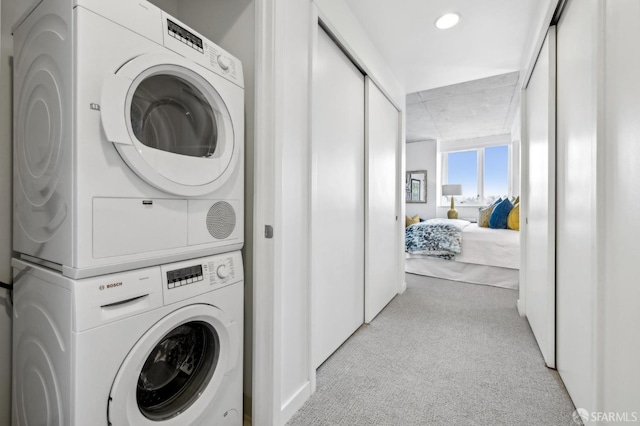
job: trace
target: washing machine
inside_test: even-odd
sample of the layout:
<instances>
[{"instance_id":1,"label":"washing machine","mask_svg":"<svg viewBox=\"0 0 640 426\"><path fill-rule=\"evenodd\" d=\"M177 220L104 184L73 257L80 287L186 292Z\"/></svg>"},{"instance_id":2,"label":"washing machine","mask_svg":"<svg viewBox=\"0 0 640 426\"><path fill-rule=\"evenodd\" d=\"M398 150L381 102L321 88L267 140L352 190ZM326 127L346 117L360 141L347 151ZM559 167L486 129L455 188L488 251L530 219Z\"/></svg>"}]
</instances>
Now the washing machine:
<instances>
[{"instance_id":1,"label":"washing machine","mask_svg":"<svg viewBox=\"0 0 640 426\"><path fill-rule=\"evenodd\" d=\"M14 26L14 249L24 259L56 269L71 278L82 278L237 250L243 246L244 126L244 92L242 62L175 18L144 0L39 0Z\"/></svg>"},{"instance_id":2,"label":"washing machine","mask_svg":"<svg viewBox=\"0 0 640 426\"><path fill-rule=\"evenodd\" d=\"M224 254L97 277L75 280L39 265L13 259L15 285L13 317L13 383L12 426L43 425L74 426L193 426L242 425L242 375L243 285L242 260L239 252Z\"/></svg>"}]
</instances>

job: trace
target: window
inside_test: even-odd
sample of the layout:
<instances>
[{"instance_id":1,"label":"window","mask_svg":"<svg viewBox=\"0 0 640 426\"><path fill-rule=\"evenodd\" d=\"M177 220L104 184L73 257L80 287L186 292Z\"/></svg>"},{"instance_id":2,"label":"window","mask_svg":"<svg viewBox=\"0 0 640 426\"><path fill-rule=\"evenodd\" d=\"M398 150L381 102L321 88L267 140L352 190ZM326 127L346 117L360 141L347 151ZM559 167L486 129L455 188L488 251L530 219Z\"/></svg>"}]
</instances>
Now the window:
<instances>
[{"instance_id":1,"label":"window","mask_svg":"<svg viewBox=\"0 0 640 426\"><path fill-rule=\"evenodd\" d=\"M461 203L476 203L478 196L478 152L474 150L470 151L453 152L448 154L448 176L447 183L462 185L462 195L457 197L456 200Z\"/></svg>"},{"instance_id":2,"label":"window","mask_svg":"<svg viewBox=\"0 0 640 426\"><path fill-rule=\"evenodd\" d=\"M462 184L462 196L456 196L456 200L459 204L474 205L481 205L490 203L501 197L509 196L510 163L510 145L498 145L447 152L442 153L442 184ZM440 205L445 205L449 202L443 197Z\"/></svg>"},{"instance_id":3,"label":"window","mask_svg":"<svg viewBox=\"0 0 640 426\"><path fill-rule=\"evenodd\" d=\"M484 149L484 203L491 203L497 199L508 195L509 191L509 153L508 146L502 145L503 146L488 147Z\"/></svg>"}]
</instances>

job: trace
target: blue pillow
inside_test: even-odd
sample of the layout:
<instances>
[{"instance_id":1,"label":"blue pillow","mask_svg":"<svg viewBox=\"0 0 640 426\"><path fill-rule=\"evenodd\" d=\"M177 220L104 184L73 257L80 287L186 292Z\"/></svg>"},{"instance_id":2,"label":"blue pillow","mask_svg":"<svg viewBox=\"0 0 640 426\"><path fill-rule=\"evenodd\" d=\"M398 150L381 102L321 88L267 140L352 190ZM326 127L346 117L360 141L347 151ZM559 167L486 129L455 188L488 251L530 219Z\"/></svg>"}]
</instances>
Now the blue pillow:
<instances>
[{"instance_id":1,"label":"blue pillow","mask_svg":"<svg viewBox=\"0 0 640 426\"><path fill-rule=\"evenodd\" d=\"M507 228L507 222L508 216L513 207L513 206L509 199L505 197L505 199L498 203L494 208L489 219L489 227L495 229L503 229Z\"/></svg>"}]
</instances>

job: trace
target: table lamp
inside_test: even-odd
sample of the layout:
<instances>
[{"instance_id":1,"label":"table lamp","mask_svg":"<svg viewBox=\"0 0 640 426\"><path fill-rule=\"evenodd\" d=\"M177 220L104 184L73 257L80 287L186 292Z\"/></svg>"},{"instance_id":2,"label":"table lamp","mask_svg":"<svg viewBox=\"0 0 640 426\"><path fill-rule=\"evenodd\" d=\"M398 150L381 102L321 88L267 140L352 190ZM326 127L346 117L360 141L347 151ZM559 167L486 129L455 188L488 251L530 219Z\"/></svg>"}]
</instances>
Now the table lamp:
<instances>
[{"instance_id":1,"label":"table lamp","mask_svg":"<svg viewBox=\"0 0 640 426\"><path fill-rule=\"evenodd\" d=\"M459 184L447 184L442 186L442 195L451 197L451 204L450 209L447 213L447 217L450 219L458 219L458 213L454 206L454 195L462 195L462 186Z\"/></svg>"}]
</instances>

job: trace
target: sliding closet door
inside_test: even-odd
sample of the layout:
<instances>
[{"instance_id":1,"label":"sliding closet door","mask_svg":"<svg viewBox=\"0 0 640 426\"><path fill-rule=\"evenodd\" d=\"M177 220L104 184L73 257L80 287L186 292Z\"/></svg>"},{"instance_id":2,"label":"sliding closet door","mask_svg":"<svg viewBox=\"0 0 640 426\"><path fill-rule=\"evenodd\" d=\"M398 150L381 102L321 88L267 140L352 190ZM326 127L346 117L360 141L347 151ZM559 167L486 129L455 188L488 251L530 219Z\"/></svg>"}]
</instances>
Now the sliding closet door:
<instances>
[{"instance_id":1,"label":"sliding closet door","mask_svg":"<svg viewBox=\"0 0 640 426\"><path fill-rule=\"evenodd\" d=\"M365 322L370 323L397 293L398 289L398 218L397 169L399 130L399 112L395 107L372 81L367 77L366 82L367 175L366 226L365 312Z\"/></svg>"},{"instance_id":2,"label":"sliding closet door","mask_svg":"<svg viewBox=\"0 0 640 426\"><path fill-rule=\"evenodd\" d=\"M527 155L528 159L528 181L526 197L525 244L525 312L547 366L555 368L555 216L556 154L555 129L556 49L555 27L551 27L546 37L526 90Z\"/></svg>"},{"instance_id":3,"label":"sliding closet door","mask_svg":"<svg viewBox=\"0 0 640 426\"><path fill-rule=\"evenodd\" d=\"M558 24L557 105L558 180L557 231L557 369L575 405L591 411L598 409L598 394L602 391L595 386L599 379L597 375L600 366L598 342L602 342L600 333L598 303L596 288L603 283L598 277L598 250L616 250L612 247L596 247L594 242L598 241L597 216L604 194L600 193L598 178L599 174L598 141L602 131L597 120L601 99L599 84L601 58L598 48L602 38L600 17L604 10L602 2L598 0L568 1ZM625 111L625 107L617 106L617 111ZM624 351L627 347L621 346L617 350ZM606 205L608 209L617 205Z\"/></svg>"},{"instance_id":4,"label":"sliding closet door","mask_svg":"<svg viewBox=\"0 0 640 426\"><path fill-rule=\"evenodd\" d=\"M319 28L316 54L313 72L312 138L312 219L311 237L312 299L312 347L314 367L319 367L364 321L364 227L365 177L364 136L364 75L354 65L323 30Z\"/></svg>"}]
</instances>

